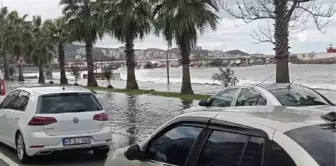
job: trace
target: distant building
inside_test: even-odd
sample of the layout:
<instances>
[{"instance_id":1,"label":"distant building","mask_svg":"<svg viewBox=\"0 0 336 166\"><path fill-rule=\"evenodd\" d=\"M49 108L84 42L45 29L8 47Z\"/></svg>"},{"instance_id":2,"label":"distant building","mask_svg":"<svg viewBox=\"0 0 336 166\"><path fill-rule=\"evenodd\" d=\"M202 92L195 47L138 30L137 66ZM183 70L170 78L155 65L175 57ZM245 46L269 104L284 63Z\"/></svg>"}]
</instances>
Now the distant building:
<instances>
[{"instance_id":1,"label":"distant building","mask_svg":"<svg viewBox=\"0 0 336 166\"><path fill-rule=\"evenodd\" d=\"M331 43L329 48L327 48L327 53L336 53L336 47L335 49Z\"/></svg>"}]
</instances>

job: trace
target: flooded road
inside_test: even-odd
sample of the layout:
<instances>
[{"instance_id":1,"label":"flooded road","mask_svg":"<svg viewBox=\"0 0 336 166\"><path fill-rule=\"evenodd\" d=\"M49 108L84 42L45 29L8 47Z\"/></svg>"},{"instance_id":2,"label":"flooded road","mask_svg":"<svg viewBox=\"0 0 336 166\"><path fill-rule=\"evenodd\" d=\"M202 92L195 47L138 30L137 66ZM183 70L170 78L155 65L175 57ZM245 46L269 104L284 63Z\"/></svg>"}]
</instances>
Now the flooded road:
<instances>
[{"instance_id":1,"label":"flooded road","mask_svg":"<svg viewBox=\"0 0 336 166\"><path fill-rule=\"evenodd\" d=\"M150 134L160 126L177 115L181 114L184 109L197 105L198 101L184 101L180 99L146 95L130 95L119 93L98 93L96 95L98 99L110 117L110 123L113 133L112 137L113 141L113 145L110 152L112 152L118 148L138 142ZM37 159L28 166L46 165L69 166L67 165L76 166L101 166L104 164L105 158L98 158L89 153L73 153L69 154L65 153L63 154L53 154L49 156L35 158ZM19 166L15 151L8 147L0 143L0 152L5 155ZM9 92L16 87L10 86L7 87L7 92ZM7 166L1 160L0 161L0 166Z\"/></svg>"}]
</instances>

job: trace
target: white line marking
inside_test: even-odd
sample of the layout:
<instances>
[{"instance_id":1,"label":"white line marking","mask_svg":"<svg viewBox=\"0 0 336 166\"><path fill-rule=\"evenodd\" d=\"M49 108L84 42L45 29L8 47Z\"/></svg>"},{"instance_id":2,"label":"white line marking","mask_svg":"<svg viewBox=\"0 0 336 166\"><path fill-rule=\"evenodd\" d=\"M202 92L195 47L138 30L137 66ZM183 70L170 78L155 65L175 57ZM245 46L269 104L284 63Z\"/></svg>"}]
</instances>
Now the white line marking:
<instances>
[{"instance_id":1,"label":"white line marking","mask_svg":"<svg viewBox=\"0 0 336 166\"><path fill-rule=\"evenodd\" d=\"M0 152L0 159L2 160L10 166L21 166L19 165L11 159L7 157L7 156Z\"/></svg>"}]
</instances>

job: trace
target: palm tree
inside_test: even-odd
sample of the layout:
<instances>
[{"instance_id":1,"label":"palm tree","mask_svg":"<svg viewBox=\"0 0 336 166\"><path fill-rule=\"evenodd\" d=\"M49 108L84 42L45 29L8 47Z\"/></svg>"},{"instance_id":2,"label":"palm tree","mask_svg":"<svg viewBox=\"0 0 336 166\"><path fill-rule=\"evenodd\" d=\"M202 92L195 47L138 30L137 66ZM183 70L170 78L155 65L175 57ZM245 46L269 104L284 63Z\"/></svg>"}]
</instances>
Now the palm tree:
<instances>
[{"instance_id":1,"label":"palm tree","mask_svg":"<svg viewBox=\"0 0 336 166\"><path fill-rule=\"evenodd\" d=\"M34 64L38 65L39 71L39 78L38 83L45 83L44 70L44 65L49 62L50 62L51 57L52 59L55 54L55 47L57 43L51 35L48 30L48 25L51 20L47 20L46 23L43 24L42 20L40 16L34 16L33 19L32 24L31 35L29 39L29 50L28 58L31 59Z\"/></svg>"},{"instance_id":2,"label":"palm tree","mask_svg":"<svg viewBox=\"0 0 336 166\"><path fill-rule=\"evenodd\" d=\"M182 82L181 93L186 94L193 94L190 77L190 72L189 68L190 60L190 49L197 43L198 35L203 33L208 26L214 31L217 27L219 16L214 12L218 12L218 6L215 0L175 0L165 1L153 0L155 4L153 14L155 32L157 35L161 34L166 38L164 39L168 42L168 46L172 44L173 39L179 47L182 58Z\"/></svg>"},{"instance_id":3,"label":"palm tree","mask_svg":"<svg viewBox=\"0 0 336 166\"><path fill-rule=\"evenodd\" d=\"M4 42L6 34L6 29L7 21L8 11L7 7L2 7L0 10L0 44L0 53L3 57L4 75L4 79L7 80L9 79L9 69L7 57L7 53L6 48L4 44Z\"/></svg>"},{"instance_id":4,"label":"palm tree","mask_svg":"<svg viewBox=\"0 0 336 166\"><path fill-rule=\"evenodd\" d=\"M58 43L58 56L60 68L60 83L63 84L68 84L68 81L66 76L65 67L65 56L64 45L65 43L69 43L72 41L71 38L71 31L67 24L66 23L64 18L62 17L61 17L51 21L46 21L45 23L49 30L49 34L50 32L51 34Z\"/></svg>"},{"instance_id":5,"label":"palm tree","mask_svg":"<svg viewBox=\"0 0 336 166\"><path fill-rule=\"evenodd\" d=\"M64 6L63 11L62 11L65 17L66 21L69 26L69 28L73 30L74 39L77 41L84 41L86 50L86 57L88 72L87 86L98 86L94 74L94 67L93 56L92 51L93 45L98 38L98 35L101 39L102 35L100 29L101 27L95 17L96 14L95 5L96 2L88 0L61 0L60 5Z\"/></svg>"},{"instance_id":6,"label":"palm tree","mask_svg":"<svg viewBox=\"0 0 336 166\"><path fill-rule=\"evenodd\" d=\"M18 65L19 67L19 81L24 81L22 66L22 62L23 58L26 53L27 49L27 42L26 44L24 40L25 40L29 32L28 30L27 30L30 24L29 22L25 20L27 17L27 15L22 15L24 16L20 17L17 11L11 11L8 15L6 25L5 34L3 37L4 41L3 42L2 47L6 48L7 51L9 55L10 55L15 59L19 61Z\"/></svg>"},{"instance_id":7,"label":"palm tree","mask_svg":"<svg viewBox=\"0 0 336 166\"><path fill-rule=\"evenodd\" d=\"M126 89L139 89L137 82L136 83L135 68L136 63L134 57L134 40L137 38L143 39L147 35L150 33L151 25L151 7L147 0L124 0L120 1L114 0L98 0L99 6L101 7L100 11L105 11L99 17L102 21L108 33L113 36L118 40L125 43L126 51L125 49L126 56L127 74L127 78Z\"/></svg>"}]
</instances>

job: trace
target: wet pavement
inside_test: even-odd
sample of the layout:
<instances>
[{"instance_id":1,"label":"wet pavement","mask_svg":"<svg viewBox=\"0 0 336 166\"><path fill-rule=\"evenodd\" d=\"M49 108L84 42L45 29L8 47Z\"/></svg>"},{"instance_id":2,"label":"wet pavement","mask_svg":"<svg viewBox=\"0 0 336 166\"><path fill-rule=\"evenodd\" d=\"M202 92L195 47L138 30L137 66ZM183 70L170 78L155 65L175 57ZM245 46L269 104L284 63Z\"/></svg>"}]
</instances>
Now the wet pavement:
<instances>
[{"instance_id":1,"label":"wet pavement","mask_svg":"<svg viewBox=\"0 0 336 166\"><path fill-rule=\"evenodd\" d=\"M177 115L181 114L184 109L197 105L197 101L184 101L180 99L154 96L148 95L128 95L120 93L97 93L96 96L110 116L110 123L113 134L112 136L113 140L113 145L111 149L111 152L118 148L132 144L133 144L143 139L154 131L156 128ZM39 157L34 159L30 166L45 165L70 166L102 166L106 158L96 157L90 152L75 153L65 153L53 154L49 156ZM15 162L18 163L15 151L7 146L0 144L0 152ZM15 87L9 86L7 88L7 92L9 92ZM8 166L3 163L0 159L0 166Z\"/></svg>"}]
</instances>

